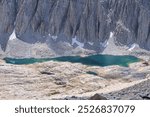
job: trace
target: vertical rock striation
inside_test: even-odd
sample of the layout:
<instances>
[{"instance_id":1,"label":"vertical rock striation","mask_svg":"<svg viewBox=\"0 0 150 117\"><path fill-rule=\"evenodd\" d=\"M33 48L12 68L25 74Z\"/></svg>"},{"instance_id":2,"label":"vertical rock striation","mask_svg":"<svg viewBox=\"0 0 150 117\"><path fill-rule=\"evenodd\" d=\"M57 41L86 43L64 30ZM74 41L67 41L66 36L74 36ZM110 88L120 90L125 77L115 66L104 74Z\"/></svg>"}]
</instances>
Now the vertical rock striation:
<instances>
[{"instance_id":1,"label":"vertical rock striation","mask_svg":"<svg viewBox=\"0 0 150 117\"><path fill-rule=\"evenodd\" d=\"M78 41L77 46L82 45L78 43L82 43L84 48L93 49L99 51L102 49L101 44L106 42L109 38L112 32L118 45L125 45L130 46L135 43L139 45L140 47L145 49L150 50L150 0L0 0L0 42L1 48L5 51L9 37L15 30L17 38L25 42L32 44L39 42L45 43L48 40L52 39L56 41L63 41L68 42L71 44L73 40Z\"/></svg>"}]
</instances>

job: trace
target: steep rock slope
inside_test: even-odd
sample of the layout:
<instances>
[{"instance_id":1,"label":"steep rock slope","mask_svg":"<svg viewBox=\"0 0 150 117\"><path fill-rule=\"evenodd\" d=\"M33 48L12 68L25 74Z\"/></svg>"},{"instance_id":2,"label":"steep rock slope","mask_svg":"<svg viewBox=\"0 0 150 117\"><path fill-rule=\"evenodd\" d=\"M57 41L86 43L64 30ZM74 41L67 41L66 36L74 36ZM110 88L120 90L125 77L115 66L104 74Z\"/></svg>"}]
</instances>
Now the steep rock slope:
<instances>
[{"instance_id":1,"label":"steep rock slope","mask_svg":"<svg viewBox=\"0 0 150 117\"><path fill-rule=\"evenodd\" d=\"M38 42L45 43L49 43L54 45L52 46L56 46L57 42L67 42L74 46L74 47L78 46L81 48L85 48L95 50L99 52L104 50L108 44L107 43L108 39L113 35L116 45L126 45L131 48L134 43L138 44L142 48L150 50L150 0L0 0L0 42L1 48L5 51L7 47L8 39L9 41L11 33L15 33L16 38L30 44L33 44Z\"/></svg>"}]
</instances>

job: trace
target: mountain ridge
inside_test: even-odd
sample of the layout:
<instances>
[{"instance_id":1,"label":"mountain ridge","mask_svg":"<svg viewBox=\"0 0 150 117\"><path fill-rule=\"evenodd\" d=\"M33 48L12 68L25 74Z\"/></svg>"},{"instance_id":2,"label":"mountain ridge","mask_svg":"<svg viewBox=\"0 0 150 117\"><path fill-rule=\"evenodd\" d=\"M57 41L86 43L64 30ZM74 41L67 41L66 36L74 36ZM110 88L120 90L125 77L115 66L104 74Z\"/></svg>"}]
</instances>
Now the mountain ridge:
<instances>
[{"instance_id":1,"label":"mountain ridge","mask_svg":"<svg viewBox=\"0 0 150 117\"><path fill-rule=\"evenodd\" d=\"M150 16L149 12L150 6L149 7L150 2L147 0L85 0L0 0L0 22L0 44L3 51L6 51L9 39L9 38L14 31L17 38L22 41L30 44L41 43L46 43L50 44L54 43L53 46L57 45L57 42L66 42L73 46L74 48L78 46L85 49L93 50L99 52L104 51L105 47L100 45L107 42L113 32L115 43L118 45L125 45L129 47L135 43L139 45L142 49L150 50Z\"/></svg>"}]
</instances>

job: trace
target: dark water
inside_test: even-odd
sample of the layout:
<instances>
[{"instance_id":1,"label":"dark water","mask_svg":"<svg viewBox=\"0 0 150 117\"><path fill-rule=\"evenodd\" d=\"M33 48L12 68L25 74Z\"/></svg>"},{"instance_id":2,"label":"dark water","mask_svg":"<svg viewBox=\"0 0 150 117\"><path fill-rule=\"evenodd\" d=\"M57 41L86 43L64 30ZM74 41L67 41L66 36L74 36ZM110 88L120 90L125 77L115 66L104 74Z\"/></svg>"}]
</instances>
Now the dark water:
<instances>
[{"instance_id":1,"label":"dark water","mask_svg":"<svg viewBox=\"0 0 150 117\"><path fill-rule=\"evenodd\" d=\"M53 61L68 62L77 63L81 63L86 65L97 66L101 66L118 65L127 67L130 63L141 61L139 59L133 56L121 56L105 55L93 55L91 56L84 57L76 56L68 56L53 58L47 58L43 59L42 57L42 59L30 58L19 59L13 58L4 58L4 59L7 63L14 64L20 64L18 65L25 64L31 64L39 62Z\"/></svg>"}]
</instances>

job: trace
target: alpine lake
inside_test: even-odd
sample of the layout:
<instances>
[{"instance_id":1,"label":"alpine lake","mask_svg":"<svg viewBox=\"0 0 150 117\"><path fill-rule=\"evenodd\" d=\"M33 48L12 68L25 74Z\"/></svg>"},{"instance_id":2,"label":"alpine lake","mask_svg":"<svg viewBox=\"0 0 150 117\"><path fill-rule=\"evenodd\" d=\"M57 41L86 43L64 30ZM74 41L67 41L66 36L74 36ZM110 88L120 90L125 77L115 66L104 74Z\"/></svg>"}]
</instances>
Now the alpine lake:
<instances>
[{"instance_id":1,"label":"alpine lake","mask_svg":"<svg viewBox=\"0 0 150 117\"><path fill-rule=\"evenodd\" d=\"M79 63L86 65L95 66L99 66L103 67L106 66L117 65L121 66L128 67L130 63L139 62L140 60L139 58L132 56L127 55L121 56L107 55L103 55L99 54L97 55L93 55L84 57L78 56L67 56L52 58L39 58L41 59L33 58L20 58L22 59L14 58L4 58L4 59L6 63L19 65L28 64L38 63L50 61L64 62Z\"/></svg>"}]
</instances>

